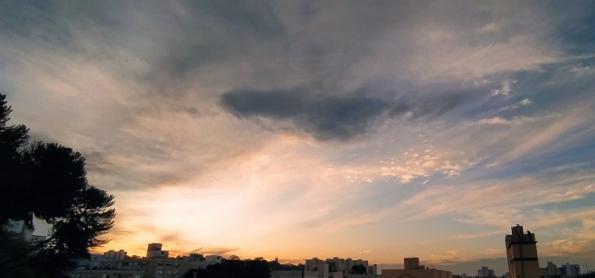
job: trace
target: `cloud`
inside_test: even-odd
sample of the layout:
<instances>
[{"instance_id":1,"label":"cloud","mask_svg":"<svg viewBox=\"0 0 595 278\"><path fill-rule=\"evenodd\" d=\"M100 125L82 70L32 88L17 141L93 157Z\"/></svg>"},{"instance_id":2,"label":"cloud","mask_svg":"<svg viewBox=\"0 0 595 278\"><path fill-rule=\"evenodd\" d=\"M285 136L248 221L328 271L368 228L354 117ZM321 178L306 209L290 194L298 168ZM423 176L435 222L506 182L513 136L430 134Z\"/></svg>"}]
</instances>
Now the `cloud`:
<instances>
[{"instance_id":1,"label":"cloud","mask_svg":"<svg viewBox=\"0 0 595 278\"><path fill-rule=\"evenodd\" d=\"M446 151L438 151L429 146L419 153L411 149L398 156L387 159L383 162L380 168L380 175L386 177L398 177L402 183L408 183L417 178L422 177L428 177L437 173L440 173L448 177L460 176L461 172L475 165L478 161L469 161L463 156L459 154Z\"/></svg>"},{"instance_id":2,"label":"cloud","mask_svg":"<svg viewBox=\"0 0 595 278\"><path fill-rule=\"evenodd\" d=\"M562 136L570 133L578 128L586 125L594 115L593 115L588 112L590 108L583 106L579 106L569 111L565 111L565 115L555 120L536 132L532 133L527 139L527 140L518 144L512 149L500 157L496 163L505 163L523 156L540 148L547 148L552 146L554 144L548 144L558 140L558 144L563 140L559 140ZM571 134L563 139L571 141L574 134ZM587 132L588 128L583 129Z\"/></svg>"},{"instance_id":3,"label":"cloud","mask_svg":"<svg viewBox=\"0 0 595 278\"><path fill-rule=\"evenodd\" d=\"M480 124L499 125L503 125L512 123L511 122L511 121L498 116L495 116L497 117L481 119L477 122Z\"/></svg>"},{"instance_id":4,"label":"cloud","mask_svg":"<svg viewBox=\"0 0 595 278\"><path fill-rule=\"evenodd\" d=\"M492 96L499 96L497 95L507 96L511 94L512 88L511 88L515 81L505 80L502 83L500 88L498 89L493 89L491 92Z\"/></svg>"},{"instance_id":5,"label":"cloud","mask_svg":"<svg viewBox=\"0 0 595 278\"><path fill-rule=\"evenodd\" d=\"M595 209L591 209L577 210L566 213L549 213L550 217L546 214L540 217L542 221L538 221L537 227L542 227L545 225L552 227L563 224L562 234L562 238L554 238L546 241L541 244L541 252L551 256L561 256L566 257L570 256L585 257L590 258L595 250ZM571 226L570 224L575 224L580 223L578 227L575 225Z\"/></svg>"},{"instance_id":6,"label":"cloud","mask_svg":"<svg viewBox=\"0 0 595 278\"><path fill-rule=\"evenodd\" d=\"M480 126L484 125L485 126L510 126L514 125L519 127L526 126L532 123L537 123L546 119L556 118L556 115L549 116L534 117L524 116L515 116L508 118L501 116L496 116L484 118L478 120L474 122L465 122L465 124Z\"/></svg>"},{"instance_id":7,"label":"cloud","mask_svg":"<svg viewBox=\"0 0 595 278\"><path fill-rule=\"evenodd\" d=\"M523 99L517 103L520 104L522 106L527 106L532 104L533 103L530 99L526 98Z\"/></svg>"},{"instance_id":8,"label":"cloud","mask_svg":"<svg viewBox=\"0 0 595 278\"><path fill-rule=\"evenodd\" d=\"M201 249L200 252L209 255L220 255L220 256L229 254L240 250L239 248L229 247L207 247L209 248Z\"/></svg>"},{"instance_id":9,"label":"cloud","mask_svg":"<svg viewBox=\"0 0 595 278\"><path fill-rule=\"evenodd\" d=\"M595 218L595 210L590 208L581 208L562 211L548 210L537 210L531 211L531 217L523 222L528 228L541 230L563 226L569 226L570 224L579 222L582 223L581 228L566 235L567 239L580 240L595 240L591 235L593 230L592 219ZM477 225L479 223L490 223L490 225L500 228L494 231L493 228L486 232L466 233L453 236L456 239L466 240L490 237L502 234L509 226L506 221L501 221L502 225L496 224L500 221L484 221L476 218L489 217L493 217L498 213L510 214L510 212L519 215L523 212L517 209L509 210L498 210L491 213L480 213L475 217L468 217L464 219L459 218L459 221L466 223Z\"/></svg>"},{"instance_id":10,"label":"cloud","mask_svg":"<svg viewBox=\"0 0 595 278\"><path fill-rule=\"evenodd\" d=\"M292 122L296 127L312 134L317 138L322 140L333 139L348 139L365 132L373 125L375 119L387 111L388 105L380 100L358 95L346 96L332 96L312 93L306 90L296 89L283 90L262 91L256 90L238 90L225 93L222 97L222 105L240 117L265 117L277 120L287 120Z\"/></svg>"},{"instance_id":11,"label":"cloud","mask_svg":"<svg viewBox=\"0 0 595 278\"><path fill-rule=\"evenodd\" d=\"M592 211L586 210L566 212L558 217L544 214L542 219L538 213L525 211L525 209L548 204L557 204L587 198L595 192L594 177L590 174L549 174L554 176L535 178L521 178L503 183L494 183L490 184L480 183L434 186L416 192L394 205L375 211L376 214L381 215L380 219L387 217L393 217L404 222L418 221L447 215L462 223L473 225L487 225L501 229L501 233L505 232L512 223L525 223L530 226L541 227L559 224L547 221L575 221L582 217L592 217ZM467 239L479 238L492 235L492 231L470 234L456 235L455 237Z\"/></svg>"},{"instance_id":12,"label":"cloud","mask_svg":"<svg viewBox=\"0 0 595 278\"><path fill-rule=\"evenodd\" d=\"M294 88L292 89L260 90L249 89L228 91L221 96L221 105L226 109L238 117L258 120L263 119L269 119L275 122L289 122L297 129L307 132L320 140L345 140L352 139L371 130L376 125L389 117L404 116L410 119L424 118L440 116L470 100L464 98L469 92L447 92L437 96L423 96L397 97L390 100L368 96L360 92L345 94L324 92L320 89L308 88Z\"/></svg>"},{"instance_id":13,"label":"cloud","mask_svg":"<svg viewBox=\"0 0 595 278\"><path fill-rule=\"evenodd\" d=\"M455 239L459 239L464 240L474 239L492 236L499 235L503 234L502 233L501 231L490 231L488 232L484 232L468 234L455 235L453 238Z\"/></svg>"},{"instance_id":14,"label":"cloud","mask_svg":"<svg viewBox=\"0 0 595 278\"><path fill-rule=\"evenodd\" d=\"M544 249L548 250L549 255L554 256L566 256L574 254L583 254L588 252L586 251L593 251L595 246L595 242L591 242L587 240L562 239L561 239L557 240L551 242L545 243Z\"/></svg>"}]
</instances>

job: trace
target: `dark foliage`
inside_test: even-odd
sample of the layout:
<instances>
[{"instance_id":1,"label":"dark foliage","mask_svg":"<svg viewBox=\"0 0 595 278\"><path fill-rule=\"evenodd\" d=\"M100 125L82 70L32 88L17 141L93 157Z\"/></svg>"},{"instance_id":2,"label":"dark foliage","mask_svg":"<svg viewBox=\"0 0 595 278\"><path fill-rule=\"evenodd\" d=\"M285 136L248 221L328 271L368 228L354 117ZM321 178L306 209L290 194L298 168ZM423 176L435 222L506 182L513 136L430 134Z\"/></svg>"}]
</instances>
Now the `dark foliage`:
<instances>
[{"instance_id":1,"label":"dark foliage","mask_svg":"<svg viewBox=\"0 0 595 278\"><path fill-rule=\"evenodd\" d=\"M26 172L29 173L27 182L31 189L27 194L30 203L27 208L33 212L37 217L50 221L56 218L63 216L65 211L70 210L74 200L87 186L85 167L85 161L80 153L75 152L71 149L55 144L46 144L39 142L35 142L32 146L24 151L24 155L23 162Z\"/></svg>"},{"instance_id":2,"label":"dark foliage","mask_svg":"<svg viewBox=\"0 0 595 278\"><path fill-rule=\"evenodd\" d=\"M19 150L27 143L28 137L28 129L22 125L8 125L9 117L12 110L7 104L5 95L0 94L0 177L1 181L0 188L0 224L6 222L9 218L26 219L30 219L30 214L26 208L26 204L22 202L24 193L22 180L23 174L20 161L23 156ZM26 223L30 226L31 222Z\"/></svg>"},{"instance_id":3,"label":"dark foliage","mask_svg":"<svg viewBox=\"0 0 595 278\"><path fill-rule=\"evenodd\" d=\"M13 233L9 233L5 232L0 229L0 261L7 261L11 259L13 254L21 254L25 252L31 248L30 243L25 240L21 237ZM19 260L14 262L13 267L0 267L0 269L2 272L2 277L35 277L33 270L29 265L23 264L30 258L24 257Z\"/></svg>"},{"instance_id":4,"label":"dark foliage","mask_svg":"<svg viewBox=\"0 0 595 278\"><path fill-rule=\"evenodd\" d=\"M191 269L183 276L186 278L270 278L270 272L269 263L263 259L258 258L253 260L242 260L236 259L224 260L221 264L209 265L206 270L202 269Z\"/></svg>"},{"instance_id":5,"label":"dark foliage","mask_svg":"<svg viewBox=\"0 0 595 278\"><path fill-rule=\"evenodd\" d=\"M209 277L208 271L204 269L191 269L185 273L183 277L186 278L194 278Z\"/></svg>"},{"instance_id":6,"label":"dark foliage","mask_svg":"<svg viewBox=\"0 0 595 278\"><path fill-rule=\"evenodd\" d=\"M366 274L367 272L367 270L365 266L358 264L357 264L352 267L351 272L353 274Z\"/></svg>"},{"instance_id":7,"label":"dark foliage","mask_svg":"<svg viewBox=\"0 0 595 278\"><path fill-rule=\"evenodd\" d=\"M27 277L30 273L36 277L59 277L61 272L68 267L72 258L88 256L88 248L98 246L106 242L98 238L112 227L115 214L113 196L89 184L86 178L85 159L81 154L59 144L38 142L27 146L28 130L24 125L8 126L9 116L12 110L7 104L4 95L0 94L0 273L20 271L15 277ZM31 229L34 217L46 221L50 226L49 236L43 241L32 244L21 239L18 235L4 231L3 227L11 221L23 221Z\"/></svg>"},{"instance_id":8,"label":"dark foliage","mask_svg":"<svg viewBox=\"0 0 595 278\"><path fill-rule=\"evenodd\" d=\"M280 262L276 259L274 260L269 262L269 268L272 270L303 270L305 266L301 265L285 264L278 263Z\"/></svg>"}]
</instances>

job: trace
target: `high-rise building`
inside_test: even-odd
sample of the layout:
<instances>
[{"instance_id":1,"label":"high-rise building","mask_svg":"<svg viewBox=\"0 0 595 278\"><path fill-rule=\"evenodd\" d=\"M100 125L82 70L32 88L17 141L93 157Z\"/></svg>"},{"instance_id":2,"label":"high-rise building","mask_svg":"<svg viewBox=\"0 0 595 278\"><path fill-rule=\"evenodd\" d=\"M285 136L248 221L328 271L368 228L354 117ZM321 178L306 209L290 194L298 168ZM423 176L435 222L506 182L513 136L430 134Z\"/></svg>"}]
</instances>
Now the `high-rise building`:
<instances>
[{"instance_id":1,"label":"high-rise building","mask_svg":"<svg viewBox=\"0 0 595 278\"><path fill-rule=\"evenodd\" d=\"M510 278L540 278L540 271L537 252L535 235L529 231L525 234L523 230L523 226L517 225L511 228L513 234L506 235L505 239Z\"/></svg>"}]
</instances>

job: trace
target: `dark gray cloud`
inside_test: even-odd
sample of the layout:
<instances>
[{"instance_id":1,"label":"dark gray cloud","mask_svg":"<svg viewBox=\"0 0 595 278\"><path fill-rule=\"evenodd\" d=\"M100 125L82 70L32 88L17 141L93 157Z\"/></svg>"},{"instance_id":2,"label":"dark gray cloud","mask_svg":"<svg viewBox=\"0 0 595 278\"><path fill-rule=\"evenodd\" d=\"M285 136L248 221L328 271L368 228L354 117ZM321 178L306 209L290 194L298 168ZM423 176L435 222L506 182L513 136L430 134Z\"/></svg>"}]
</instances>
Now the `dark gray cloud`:
<instances>
[{"instance_id":1,"label":"dark gray cloud","mask_svg":"<svg viewBox=\"0 0 595 278\"><path fill-rule=\"evenodd\" d=\"M406 114L409 118L414 119L439 116L453 109L463 103L465 97L469 92L452 93L435 96L415 97L400 97L391 99L371 97L361 92L341 95L322 93L310 88L293 88L291 89L257 90L252 89L234 90L223 94L221 101L222 106L238 117L255 119L261 117L279 121L289 121L298 129L306 132L321 140L348 140L367 132L376 124L389 117L398 116Z\"/></svg>"},{"instance_id":2,"label":"dark gray cloud","mask_svg":"<svg viewBox=\"0 0 595 278\"><path fill-rule=\"evenodd\" d=\"M222 105L239 117L265 117L277 120L285 120L290 121L298 128L310 133L320 140L335 139L349 139L364 132L371 127L376 118L385 113L388 107L387 103L381 100L359 95L339 96L324 95L312 92L306 89L284 89L263 91L246 89L248 90L237 90L228 92L222 96Z\"/></svg>"}]
</instances>

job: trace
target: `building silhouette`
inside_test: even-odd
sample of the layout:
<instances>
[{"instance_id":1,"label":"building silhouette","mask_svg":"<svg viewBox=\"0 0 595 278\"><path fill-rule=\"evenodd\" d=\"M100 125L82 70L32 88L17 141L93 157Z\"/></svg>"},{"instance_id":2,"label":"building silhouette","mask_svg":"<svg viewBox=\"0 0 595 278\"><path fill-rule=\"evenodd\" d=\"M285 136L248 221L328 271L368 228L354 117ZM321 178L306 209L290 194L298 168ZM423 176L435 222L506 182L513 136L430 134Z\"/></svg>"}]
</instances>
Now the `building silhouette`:
<instances>
[{"instance_id":1,"label":"building silhouette","mask_svg":"<svg viewBox=\"0 0 595 278\"><path fill-rule=\"evenodd\" d=\"M419 258L404 258L404 269L383 269L381 276L383 278L452 278L452 273L448 271L427 268L424 266L419 264Z\"/></svg>"},{"instance_id":2,"label":"building silhouette","mask_svg":"<svg viewBox=\"0 0 595 278\"><path fill-rule=\"evenodd\" d=\"M165 250L162 250L162 244L160 243L149 243L147 249L147 253L146 257L150 259L153 258L168 258L169 254L169 252Z\"/></svg>"},{"instance_id":3,"label":"building silhouette","mask_svg":"<svg viewBox=\"0 0 595 278\"><path fill-rule=\"evenodd\" d=\"M564 278L572 278L579 277L581 274L580 266L577 264L572 264L566 263L559 268L560 272L560 276Z\"/></svg>"},{"instance_id":4,"label":"building silhouette","mask_svg":"<svg viewBox=\"0 0 595 278\"><path fill-rule=\"evenodd\" d=\"M486 266L482 266L477 272L477 277L480 278L496 278L495 271Z\"/></svg>"},{"instance_id":5,"label":"building silhouette","mask_svg":"<svg viewBox=\"0 0 595 278\"><path fill-rule=\"evenodd\" d=\"M547 262L546 266L543 268L541 268L541 278L575 278L580 276L580 266L576 264L572 264L566 263L559 267L555 264L551 262Z\"/></svg>"},{"instance_id":6,"label":"building silhouette","mask_svg":"<svg viewBox=\"0 0 595 278\"><path fill-rule=\"evenodd\" d=\"M510 278L540 278L540 271L537 252L535 235L529 231L524 234L523 227L517 224L517 225L511 228L513 234L506 235L505 240L508 265Z\"/></svg>"},{"instance_id":7,"label":"building silhouette","mask_svg":"<svg viewBox=\"0 0 595 278\"><path fill-rule=\"evenodd\" d=\"M317 258L313 258L305 261L304 265L304 269L301 277L308 278L378 278L377 269L377 265L369 265L367 260L346 258L346 259L335 257L334 258L323 260ZM292 273L286 271L284 272L275 272L272 277L287 278L294 277L289 275L295 275L296 271ZM353 273L352 270L357 266L364 269L363 273Z\"/></svg>"},{"instance_id":8,"label":"building silhouette","mask_svg":"<svg viewBox=\"0 0 595 278\"><path fill-rule=\"evenodd\" d=\"M544 278L559 278L560 276L560 270L557 265L553 263L548 261L545 267L543 268L541 268L541 277Z\"/></svg>"},{"instance_id":9,"label":"building silhouette","mask_svg":"<svg viewBox=\"0 0 595 278\"><path fill-rule=\"evenodd\" d=\"M421 266L420 267L419 258L415 257L410 257L408 258L404 258L404 268L405 270L418 269L422 269L425 267Z\"/></svg>"}]
</instances>

